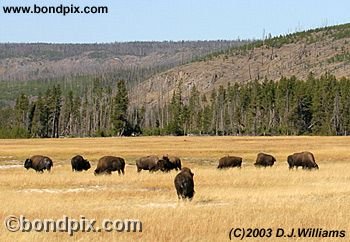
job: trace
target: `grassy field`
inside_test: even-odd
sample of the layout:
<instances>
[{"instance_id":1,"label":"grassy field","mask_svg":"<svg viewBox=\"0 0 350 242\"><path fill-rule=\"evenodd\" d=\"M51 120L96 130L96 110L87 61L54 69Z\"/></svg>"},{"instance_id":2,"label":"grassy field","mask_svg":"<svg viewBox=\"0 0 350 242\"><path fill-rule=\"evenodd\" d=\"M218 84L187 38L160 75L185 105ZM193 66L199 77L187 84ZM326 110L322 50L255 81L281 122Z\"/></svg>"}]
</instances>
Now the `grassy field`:
<instances>
[{"instance_id":1,"label":"grassy field","mask_svg":"<svg viewBox=\"0 0 350 242\"><path fill-rule=\"evenodd\" d=\"M229 232L232 227L252 228L272 228L273 233L270 239L252 239L256 241L319 241L319 238L275 238L276 228L284 228L288 233L291 228L321 228L325 230L346 230L346 237L342 239L322 239L322 241L350 241L350 137L139 137L134 138L47 139L15 140L0 140L0 219L2 223L6 216L24 214L29 220L46 218L61 219L64 214L77 220L82 215L89 219L96 219L99 227L103 219L140 219L144 225L142 233L113 232L89 233L78 232L71 236L64 232L29 232L8 232L2 224L0 229L0 241L134 241L229 241ZM195 189L196 193L192 202L178 201L173 183L176 172L150 174L146 172L136 173L135 158L149 154L165 154L181 156L184 166L190 167L194 173ZM127 164L125 176L94 176L93 171L96 166L96 162L102 155L113 155L125 157ZM305 150L313 152L320 169L316 171L293 170L289 172L286 158L288 154ZM55 163L51 173L38 174L33 170L26 170L22 167L24 159L35 154L49 155ZM220 171L216 169L218 159L228 154L243 156L243 168ZM72 173L69 160L76 154L80 154L92 161L92 168L88 172ZM257 153L262 151L273 154L278 160L274 167L265 169L257 169L253 165Z\"/></svg>"}]
</instances>

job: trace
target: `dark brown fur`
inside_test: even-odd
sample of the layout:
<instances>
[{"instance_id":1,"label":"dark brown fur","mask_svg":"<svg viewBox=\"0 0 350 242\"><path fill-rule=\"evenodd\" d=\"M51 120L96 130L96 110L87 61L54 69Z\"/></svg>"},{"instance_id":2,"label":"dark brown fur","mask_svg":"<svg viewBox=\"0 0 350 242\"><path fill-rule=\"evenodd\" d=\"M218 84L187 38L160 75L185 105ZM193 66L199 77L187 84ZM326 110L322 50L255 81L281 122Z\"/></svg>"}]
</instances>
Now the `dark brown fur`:
<instances>
[{"instance_id":1,"label":"dark brown fur","mask_svg":"<svg viewBox=\"0 0 350 242\"><path fill-rule=\"evenodd\" d=\"M240 168L242 164L242 159L241 157L231 156L224 156L226 157L222 157L219 161L219 164L217 168L220 169L232 167L238 167Z\"/></svg>"},{"instance_id":2,"label":"dark brown fur","mask_svg":"<svg viewBox=\"0 0 350 242\"><path fill-rule=\"evenodd\" d=\"M24 162L24 167L27 169L31 168L38 172L40 172L42 173L45 169L49 171L50 173L52 166L53 168L53 163L51 159L49 157L40 155L35 155L28 159Z\"/></svg>"},{"instance_id":3,"label":"dark brown fur","mask_svg":"<svg viewBox=\"0 0 350 242\"><path fill-rule=\"evenodd\" d=\"M260 166L265 167L269 166L273 166L275 161L276 161L275 157L274 157L271 155L263 153L259 153L257 156L257 157L256 161L254 165L258 167Z\"/></svg>"},{"instance_id":4,"label":"dark brown fur","mask_svg":"<svg viewBox=\"0 0 350 242\"><path fill-rule=\"evenodd\" d=\"M310 152L304 151L305 152L295 153L293 154L288 156L287 161L289 165L289 169L294 169L292 168L296 167L296 169L300 166L304 169L310 169L314 168L319 169L319 168L315 161L314 155Z\"/></svg>"},{"instance_id":5,"label":"dark brown fur","mask_svg":"<svg viewBox=\"0 0 350 242\"><path fill-rule=\"evenodd\" d=\"M181 159L179 157L175 156L173 156L163 155L163 159L168 159L168 161L172 163L172 168L170 169L181 170L182 166L181 163Z\"/></svg>"},{"instance_id":6,"label":"dark brown fur","mask_svg":"<svg viewBox=\"0 0 350 242\"><path fill-rule=\"evenodd\" d=\"M194 182L193 177L194 175L190 169L186 167L184 167L176 176L174 180L174 183L177 193L179 199L187 199L192 200L193 197L195 193L194 188Z\"/></svg>"},{"instance_id":7,"label":"dark brown fur","mask_svg":"<svg viewBox=\"0 0 350 242\"><path fill-rule=\"evenodd\" d=\"M163 172L168 172L173 169L175 169L174 164L172 162L171 163L167 157L165 158L163 158L157 162L157 168Z\"/></svg>"},{"instance_id":8,"label":"dark brown fur","mask_svg":"<svg viewBox=\"0 0 350 242\"><path fill-rule=\"evenodd\" d=\"M142 157L136 160L137 173L138 172L140 172L142 170L149 170L149 172L157 171L158 170L158 166L157 164L159 160L159 159L157 156L151 155L150 156Z\"/></svg>"},{"instance_id":9,"label":"dark brown fur","mask_svg":"<svg viewBox=\"0 0 350 242\"><path fill-rule=\"evenodd\" d=\"M97 167L95 170L95 175L104 173L109 174L113 173L111 172L114 171L118 171L119 176L120 175L123 174L124 176L125 161L124 159L120 157L110 156L105 156L101 158L100 158L98 162Z\"/></svg>"},{"instance_id":10,"label":"dark brown fur","mask_svg":"<svg viewBox=\"0 0 350 242\"><path fill-rule=\"evenodd\" d=\"M76 155L78 156L74 156L71 160L72 171L80 171L87 170L91 168L91 166L88 160L86 160L80 155Z\"/></svg>"}]
</instances>

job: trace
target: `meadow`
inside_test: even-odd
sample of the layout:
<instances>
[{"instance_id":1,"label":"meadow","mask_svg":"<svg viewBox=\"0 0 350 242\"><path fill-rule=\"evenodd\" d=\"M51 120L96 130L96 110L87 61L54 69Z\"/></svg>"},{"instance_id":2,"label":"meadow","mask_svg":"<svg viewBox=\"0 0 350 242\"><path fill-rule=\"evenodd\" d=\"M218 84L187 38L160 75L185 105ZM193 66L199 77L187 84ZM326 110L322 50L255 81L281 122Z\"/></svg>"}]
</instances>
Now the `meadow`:
<instances>
[{"instance_id":1,"label":"meadow","mask_svg":"<svg viewBox=\"0 0 350 242\"><path fill-rule=\"evenodd\" d=\"M350 241L350 137L313 137L147 137L32 139L0 140L0 220L2 224L0 228L0 241L162 241L228 241L231 227L249 228L270 228L275 232L279 227L288 231L293 228L321 228L325 230L346 230L346 238L328 238L321 241ZM90 219L96 219L98 226L103 219L140 219L143 225L141 233L125 232L78 232L71 236L64 232L8 232L3 223L7 215L22 215L31 220L48 218L59 219L64 215L77 219L82 215ZM184 166L191 168L194 174L195 196L191 202L178 200L173 182L177 172L162 173L136 172L135 159L150 154L162 155L166 154L179 156ZM111 175L94 176L97 159L104 155L112 155L124 157L127 164L124 177L115 173ZM320 169L311 171L300 169L289 171L286 158L289 154L305 150L313 152ZM53 159L54 165L51 173L40 174L23 168L24 159L36 154L47 155ZM226 155L234 155L243 157L243 167L224 170L216 170L218 159ZM91 170L79 173L71 171L70 158L79 153L92 162ZM270 168L255 168L253 164L258 152L266 152L274 155L278 161ZM254 241L319 241L321 238L276 238L273 233L272 238L252 239Z\"/></svg>"}]
</instances>

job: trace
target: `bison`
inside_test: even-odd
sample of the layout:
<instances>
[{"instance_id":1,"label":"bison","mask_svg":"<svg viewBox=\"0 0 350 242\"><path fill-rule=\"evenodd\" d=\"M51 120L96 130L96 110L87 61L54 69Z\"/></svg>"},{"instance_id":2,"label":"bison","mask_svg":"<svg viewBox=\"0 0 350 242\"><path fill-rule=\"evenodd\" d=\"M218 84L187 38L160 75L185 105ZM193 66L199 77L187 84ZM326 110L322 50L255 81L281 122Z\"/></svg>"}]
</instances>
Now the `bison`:
<instances>
[{"instance_id":1,"label":"bison","mask_svg":"<svg viewBox=\"0 0 350 242\"><path fill-rule=\"evenodd\" d=\"M231 156L224 156L226 157L222 157L219 161L219 164L217 168L220 169L232 167L237 167L241 168L242 163L242 159L241 157Z\"/></svg>"},{"instance_id":2,"label":"bison","mask_svg":"<svg viewBox=\"0 0 350 242\"><path fill-rule=\"evenodd\" d=\"M34 169L36 172L40 172L42 173L45 169L49 172L50 172L52 167L53 167L53 163L51 159L49 157L40 155L35 155L25 160L24 165L24 166L27 170L30 168Z\"/></svg>"},{"instance_id":3,"label":"bison","mask_svg":"<svg viewBox=\"0 0 350 242\"><path fill-rule=\"evenodd\" d=\"M195 193L194 188L194 182L193 177L194 175L190 169L186 167L185 167L181 169L180 173L177 174L174 180L174 183L177 193L179 199L188 199L191 201Z\"/></svg>"},{"instance_id":4,"label":"bison","mask_svg":"<svg viewBox=\"0 0 350 242\"><path fill-rule=\"evenodd\" d=\"M104 173L109 174L113 173L111 172L114 171L118 171L118 174L121 175L121 172L124 176L125 161L124 159L120 157L110 156L103 156L103 157L99 159L97 166L94 173L96 175Z\"/></svg>"},{"instance_id":5,"label":"bison","mask_svg":"<svg viewBox=\"0 0 350 242\"><path fill-rule=\"evenodd\" d=\"M86 160L80 155L75 155L71 160L72 171L81 171L85 170L85 171L91 168L91 166L88 160Z\"/></svg>"},{"instance_id":6,"label":"bison","mask_svg":"<svg viewBox=\"0 0 350 242\"><path fill-rule=\"evenodd\" d=\"M170 162L172 163L172 168L170 169L181 170L181 159L179 157L175 156L173 156L163 155L163 160L166 159Z\"/></svg>"},{"instance_id":7,"label":"bison","mask_svg":"<svg viewBox=\"0 0 350 242\"><path fill-rule=\"evenodd\" d=\"M259 153L257 156L257 157L256 161L254 165L257 167L261 166L262 167L273 166L276 161L275 157L274 157L271 155L263 153Z\"/></svg>"},{"instance_id":8,"label":"bison","mask_svg":"<svg viewBox=\"0 0 350 242\"><path fill-rule=\"evenodd\" d=\"M137 172L141 172L141 170L147 170L150 172L156 171L159 170L158 165L159 158L157 156L151 155L150 156L142 157L136 160L136 162Z\"/></svg>"},{"instance_id":9,"label":"bison","mask_svg":"<svg viewBox=\"0 0 350 242\"><path fill-rule=\"evenodd\" d=\"M162 159L157 162L157 169L161 170L163 172L168 172L173 169L175 169L175 167L173 163L167 158L169 157L163 157Z\"/></svg>"},{"instance_id":10,"label":"bison","mask_svg":"<svg viewBox=\"0 0 350 242\"><path fill-rule=\"evenodd\" d=\"M310 169L314 168L319 169L319 168L315 161L314 155L310 152L304 151L305 152L295 153L293 154L288 156L287 161L289 165L289 169L294 169L292 168L296 167L296 169L300 166L304 169Z\"/></svg>"}]
</instances>

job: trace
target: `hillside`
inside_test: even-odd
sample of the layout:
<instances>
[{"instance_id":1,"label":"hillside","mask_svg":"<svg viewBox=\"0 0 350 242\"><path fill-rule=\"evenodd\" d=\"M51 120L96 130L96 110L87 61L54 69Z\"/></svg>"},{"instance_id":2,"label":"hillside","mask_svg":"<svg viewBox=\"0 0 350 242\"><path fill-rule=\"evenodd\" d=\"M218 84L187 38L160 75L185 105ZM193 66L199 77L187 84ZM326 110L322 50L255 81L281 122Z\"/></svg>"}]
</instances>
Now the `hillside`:
<instances>
[{"instance_id":1,"label":"hillside","mask_svg":"<svg viewBox=\"0 0 350 242\"><path fill-rule=\"evenodd\" d=\"M165 42L133 42L102 44L48 44L44 43L22 44L0 44L0 81L23 81L52 78L57 78L78 75L101 74L105 72L115 72L132 68L162 69L167 69L215 51L226 49L240 43L235 41L193 41L171 42L163 41Z\"/></svg>"},{"instance_id":2,"label":"hillside","mask_svg":"<svg viewBox=\"0 0 350 242\"><path fill-rule=\"evenodd\" d=\"M37 96L40 92L44 92L53 85L60 84L66 94L70 89L77 93L82 93L92 83L94 78L102 78L105 86L114 86L116 81L122 79L126 81L130 88L138 83L142 82L153 75L201 57L213 52L224 50L237 45L242 45L244 41L219 41L183 41L175 42L171 41L155 42L133 42L102 44L59 44L37 43L12 43L0 44L0 106L6 106L13 105L15 97L23 93L27 95Z\"/></svg>"},{"instance_id":3,"label":"hillside","mask_svg":"<svg viewBox=\"0 0 350 242\"><path fill-rule=\"evenodd\" d=\"M155 64L151 67L143 67L141 62L134 66L130 64L128 68L81 75L70 74L64 78L55 78L39 81L22 81L23 85L17 80L0 82L0 93L14 103L3 108L0 117L0 137L49 137L70 136L75 137L125 135L255 135L350 135L350 56L348 44L350 40L350 24L346 24L271 38L236 47L228 48L192 59L186 64L161 72L161 68L171 68ZM63 56L52 61L64 61L68 58L70 51L81 51L80 55L87 52L74 47ZM126 58L117 57L119 62L126 63ZM162 60L174 60L170 54ZM152 77L145 81L142 80L153 73ZM31 58L35 58L36 53L33 49ZM109 67L101 63L98 68ZM155 58L156 63L165 63ZM142 59L152 56L148 54ZM106 60L111 57L101 59Z\"/></svg>"},{"instance_id":4,"label":"hillside","mask_svg":"<svg viewBox=\"0 0 350 242\"><path fill-rule=\"evenodd\" d=\"M138 96L131 96L133 104L137 106L144 105L149 107L157 105L161 99L163 103L168 101L179 82L181 81L183 94L186 99L190 92L191 87L195 85L201 94L210 92L221 85L225 86L229 83L242 83L257 80L267 79L276 81L283 77L295 76L300 79L305 79L311 71L315 76L319 76L327 72L338 77L350 77L350 54L349 50L350 34L350 24L334 26L272 38L246 45L242 47L231 48L230 50L223 53L211 54L200 60L185 65L179 66L156 75L139 85L136 92Z\"/></svg>"}]
</instances>

